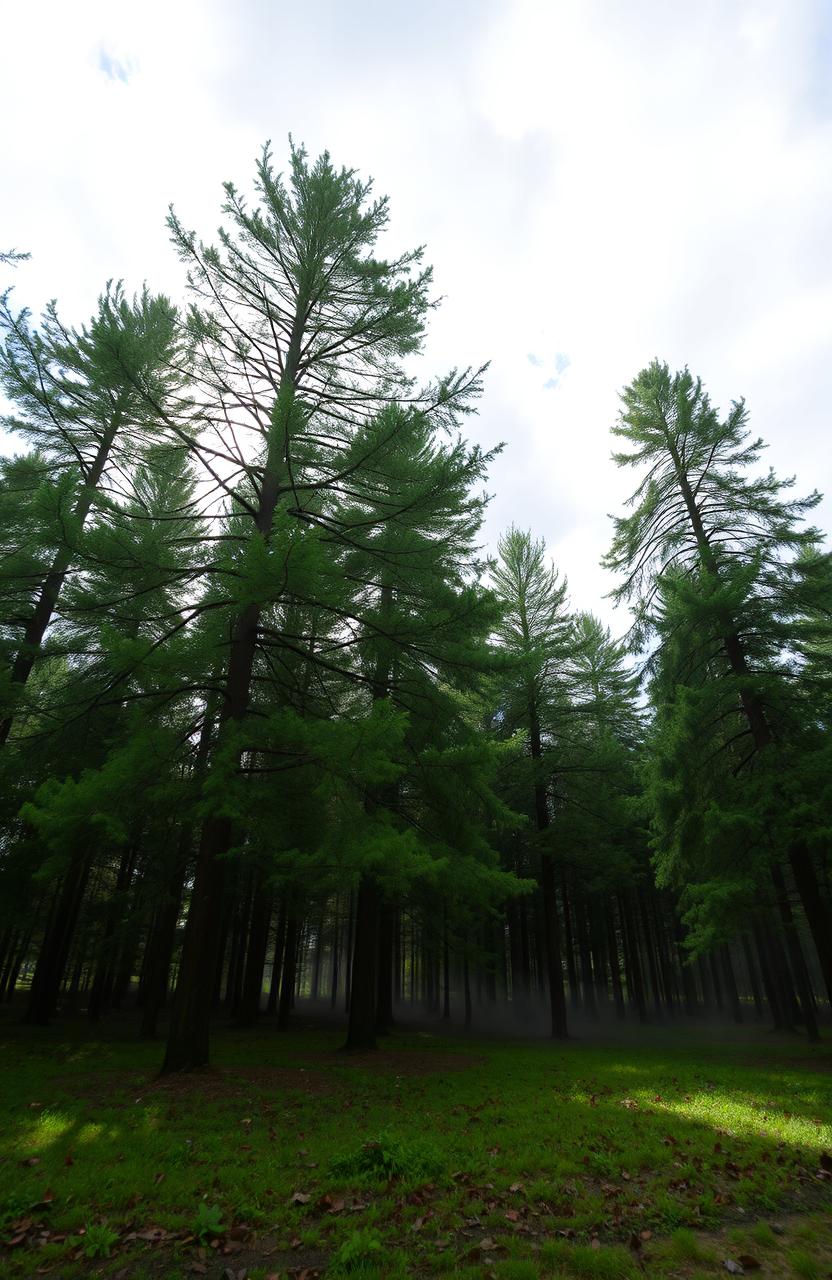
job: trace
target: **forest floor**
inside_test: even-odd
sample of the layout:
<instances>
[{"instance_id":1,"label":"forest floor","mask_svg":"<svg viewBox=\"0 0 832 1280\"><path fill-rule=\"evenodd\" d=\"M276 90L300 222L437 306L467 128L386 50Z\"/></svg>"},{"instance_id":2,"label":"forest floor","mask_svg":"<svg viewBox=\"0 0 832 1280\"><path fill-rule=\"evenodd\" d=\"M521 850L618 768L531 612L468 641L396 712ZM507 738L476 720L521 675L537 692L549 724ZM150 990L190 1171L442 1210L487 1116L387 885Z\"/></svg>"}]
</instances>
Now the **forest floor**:
<instances>
[{"instance_id":1,"label":"forest floor","mask_svg":"<svg viewBox=\"0 0 832 1280\"><path fill-rule=\"evenodd\" d=\"M5 1276L100 1277L158 1280L359 1277L451 1276L504 1280L568 1277L609 1280L640 1275L694 1280L731 1273L821 1280L832 1273L832 1042L811 1047L795 1036L677 1027L563 1043L451 1038L410 1030L389 1038L375 1056L338 1053L342 1033L303 1025L281 1036L266 1026L251 1034L218 1028L211 1071L159 1081L160 1045L135 1042L133 1019L96 1029L70 1019L41 1031L26 1030L7 1012L0 1023L0 1274Z\"/></svg>"}]
</instances>

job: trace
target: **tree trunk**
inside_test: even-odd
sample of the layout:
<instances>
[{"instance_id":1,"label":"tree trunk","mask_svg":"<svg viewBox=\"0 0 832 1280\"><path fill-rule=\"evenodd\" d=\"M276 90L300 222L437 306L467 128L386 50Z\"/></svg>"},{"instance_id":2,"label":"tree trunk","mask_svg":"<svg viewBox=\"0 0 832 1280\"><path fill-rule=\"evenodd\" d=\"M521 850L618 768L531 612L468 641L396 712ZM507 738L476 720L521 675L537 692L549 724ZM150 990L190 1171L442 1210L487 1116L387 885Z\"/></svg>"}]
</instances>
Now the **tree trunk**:
<instances>
[{"instance_id":1,"label":"tree trunk","mask_svg":"<svg viewBox=\"0 0 832 1280\"><path fill-rule=\"evenodd\" d=\"M175 862L161 901L157 907L151 931L147 941L148 957L142 990L142 1013L139 1033L142 1039L153 1038L156 1034L159 1015L167 999L171 964L174 948L191 837L191 830L187 828L180 833Z\"/></svg>"},{"instance_id":2,"label":"tree trunk","mask_svg":"<svg viewBox=\"0 0 832 1280\"><path fill-rule=\"evenodd\" d=\"M786 883L779 865L775 861L771 867L771 873L781 917L802 1020L810 1041L815 1042L821 1040L814 1009L814 1004L806 966L788 898Z\"/></svg>"},{"instance_id":3,"label":"tree trunk","mask_svg":"<svg viewBox=\"0 0 832 1280\"><path fill-rule=\"evenodd\" d=\"M804 841L794 841L789 850L789 859L795 882L817 952L829 1002L832 1008L832 914L828 901L823 897L812 857Z\"/></svg>"},{"instance_id":4,"label":"tree trunk","mask_svg":"<svg viewBox=\"0 0 832 1280\"><path fill-rule=\"evenodd\" d=\"M285 947L283 960L280 993L278 1008L277 1030L287 1030L293 1002L296 973L298 934L298 920L296 908L294 904L287 907L287 917Z\"/></svg>"},{"instance_id":5,"label":"tree trunk","mask_svg":"<svg viewBox=\"0 0 832 1280\"><path fill-rule=\"evenodd\" d=\"M252 1026L259 1020L263 980L273 900L271 891L263 889L262 876L258 871L253 877L253 899L238 1020L239 1026Z\"/></svg>"},{"instance_id":6,"label":"tree trunk","mask_svg":"<svg viewBox=\"0 0 832 1280\"><path fill-rule=\"evenodd\" d=\"M393 953L394 931L394 908L391 902L385 898L380 904L378 926L378 954L376 1032L379 1036L388 1035L394 1023L393 1000Z\"/></svg>"},{"instance_id":7,"label":"tree trunk","mask_svg":"<svg viewBox=\"0 0 832 1280\"><path fill-rule=\"evenodd\" d=\"M357 899L348 1030L345 1046L348 1050L367 1050L376 1048L376 1006L378 978L379 891L375 880L363 874L359 884Z\"/></svg>"},{"instance_id":8,"label":"tree trunk","mask_svg":"<svg viewBox=\"0 0 832 1280\"><path fill-rule=\"evenodd\" d=\"M77 922L92 863L92 853L88 852L73 861L65 874L61 889L54 902L38 957L32 982L29 1001L24 1022L30 1025L44 1025L50 1021L55 1011L71 942Z\"/></svg>"},{"instance_id":9,"label":"tree trunk","mask_svg":"<svg viewBox=\"0 0 832 1280\"><path fill-rule=\"evenodd\" d=\"M274 1015L277 1011L281 972L287 925L287 915L285 903L281 902L279 911L276 931L269 991L266 1008L267 1015Z\"/></svg>"}]
</instances>

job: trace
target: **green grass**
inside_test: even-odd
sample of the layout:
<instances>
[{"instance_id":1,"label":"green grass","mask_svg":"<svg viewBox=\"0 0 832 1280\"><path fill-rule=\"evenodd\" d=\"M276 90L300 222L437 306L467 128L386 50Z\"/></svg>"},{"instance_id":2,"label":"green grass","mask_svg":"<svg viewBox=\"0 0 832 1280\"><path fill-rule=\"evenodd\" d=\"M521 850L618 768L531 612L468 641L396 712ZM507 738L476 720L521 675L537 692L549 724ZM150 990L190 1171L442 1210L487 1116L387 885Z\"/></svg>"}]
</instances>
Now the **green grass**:
<instances>
[{"instance_id":1,"label":"green grass","mask_svg":"<svg viewBox=\"0 0 832 1280\"><path fill-rule=\"evenodd\" d=\"M831 1183L819 1175L821 1152L832 1151L832 1053L826 1044L811 1049L798 1040L759 1035L709 1037L681 1028L614 1043L476 1043L405 1032L387 1041L377 1064L337 1052L341 1034L327 1031L216 1033L214 1071L168 1085L155 1082L160 1046L134 1042L127 1024L95 1030L79 1023L26 1032L6 1016L0 1048L0 1271L14 1278L36 1274L159 1277L214 1275L245 1265L252 1276L286 1275L291 1267L351 1276L571 1277L595 1280L650 1274L671 1276L724 1275L724 1259L756 1254L773 1275L825 1275L832 1270ZM787 1223L777 1235L768 1222Z\"/></svg>"}]
</instances>

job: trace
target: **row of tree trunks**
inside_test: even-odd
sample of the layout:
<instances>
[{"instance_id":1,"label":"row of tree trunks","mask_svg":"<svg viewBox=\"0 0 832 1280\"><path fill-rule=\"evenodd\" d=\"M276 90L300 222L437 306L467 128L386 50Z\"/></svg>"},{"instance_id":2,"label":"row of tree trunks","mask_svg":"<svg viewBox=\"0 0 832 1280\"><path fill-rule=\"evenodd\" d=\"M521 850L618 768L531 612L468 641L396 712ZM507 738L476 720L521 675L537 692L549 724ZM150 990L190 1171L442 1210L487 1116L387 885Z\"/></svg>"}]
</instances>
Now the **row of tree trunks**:
<instances>
[{"instance_id":1,"label":"row of tree trunks","mask_svg":"<svg viewBox=\"0 0 832 1280\"><path fill-rule=\"evenodd\" d=\"M817 1002L784 876L775 877L777 919L767 917L732 947L723 946L693 967L685 958L683 928L671 904L648 885L595 901L553 886L554 866L549 858L541 860L540 914L531 899L507 904L502 934L491 926L488 947L494 954L490 962L479 947L472 966L467 938L454 935L444 913L405 914L365 877L354 904L337 897L317 906L289 909L286 897L277 905L255 868L235 878L236 888L226 891L214 996L241 1025L254 1025L262 1009L264 977L268 977L266 1011L287 1027L296 994L337 1005L341 973L349 974L351 987L363 997L352 1005L350 1047L369 1048L393 1027L397 1005L423 1006L428 1012L473 1022L478 1005L497 1002L498 987L520 1021L534 1017L544 999L553 1015L548 983L536 956L547 946L545 892L556 905L555 937L565 909L570 915L578 1010L591 1019L607 1007L623 1018L629 1009L642 1021L712 1010L738 1021L768 1012L778 1028L802 1027L812 1039L819 1033ZM28 1008L53 1011L63 989L65 999L87 996L89 1016L96 1017L128 987L138 943L130 941L120 951L104 952L113 935L113 913L105 915L98 940L86 929L71 954L69 942L85 885L80 861L69 868L53 900ZM138 999L143 1037L154 1035L167 997L189 851L190 833L182 831L167 887L157 899L146 933ZM0 939L0 999L12 990L34 929L30 922L23 933L9 925ZM126 849L116 874L116 891L122 895L138 874L135 848ZM47 1003L46 962L60 943L66 950L54 963ZM372 954L356 943L350 956L351 939L373 940ZM561 992L570 967L561 955ZM367 961L373 974L368 1000Z\"/></svg>"}]
</instances>

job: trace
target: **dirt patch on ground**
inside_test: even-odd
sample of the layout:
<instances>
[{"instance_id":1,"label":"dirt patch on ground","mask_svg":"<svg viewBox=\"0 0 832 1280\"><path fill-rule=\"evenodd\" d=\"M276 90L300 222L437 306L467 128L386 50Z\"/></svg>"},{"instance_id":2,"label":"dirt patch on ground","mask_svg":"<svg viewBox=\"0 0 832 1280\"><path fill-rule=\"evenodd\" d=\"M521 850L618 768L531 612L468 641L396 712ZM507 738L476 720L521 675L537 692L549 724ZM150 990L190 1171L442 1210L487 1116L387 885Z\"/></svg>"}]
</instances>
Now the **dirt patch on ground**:
<instances>
[{"instance_id":1,"label":"dirt patch on ground","mask_svg":"<svg viewBox=\"0 0 832 1280\"><path fill-rule=\"evenodd\" d=\"M382 1050L357 1053L323 1051L304 1055L310 1066L224 1066L154 1077L128 1071L106 1071L85 1073L73 1082L73 1095L101 1106L133 1106L138 1100L156 1097L183 1098L203 1098L210 1101L250 1096L252 1092L279 1095L290 1091L316 1096L332 1095L342 1090L353 1070L368 1072L376 1076L417 1077L460 1072L483 1066L486 1061L485 1056L436 1050ZM59 1080L63 1090L67 1085L67 1077Z\"/></svg>"},{"instance_id":2,"label":"dirt patch on ground","mask_svg":"<svg viewBox=\"0 0 832 1280\"><path fill-rule=\"evenodd\" d=\"M324 1052L305 1055L307 1060L319 1062L326 1061L334 1068L354 1068L380 1075L403 1076L420 1076L459 1072L485 1065L487 1059L482 1055L426 1050L379 1050L364 1052L341 1052L335 1055Z\"/></svg>"},{"instance_id":3,"label":"dirt patch on ground","mask_svg":"<svg viewBox=\"0 0 832 1280\"><path fill-rule=\"evenodd\" d=\"M86 1074L78 1079L72 1090L74 1096L102 1105L133 1105L140 1099L150 1099L154 1097L219 1099L249 1096L254 1092L280 1094L287 1092L298 1092L315 1096L336 1093L340 1087L337 1075L320 1070L297 1067L240 1067L213 1068L158 1077L138 1076L134 1073L113 1071ZM60 1081L64 1089L67 1083L65 1078Z\"/></svg>"},{"instance_id":4,"label":"dirt patch on ground","mask_svg":"<svg viewBox=\"0 0 832 1280\"><path fill-rule=\"evenodd\" d=\"M782 1054L773 1053L771 1056L758 1054L752 1055L744 1055L741 1060L741 1065L745 1067L774 1071L781 1070L795 1070L813 1073L832 1073L832 1056L824 1055L787 1056Z\"/></svg>"}]
</instances>

